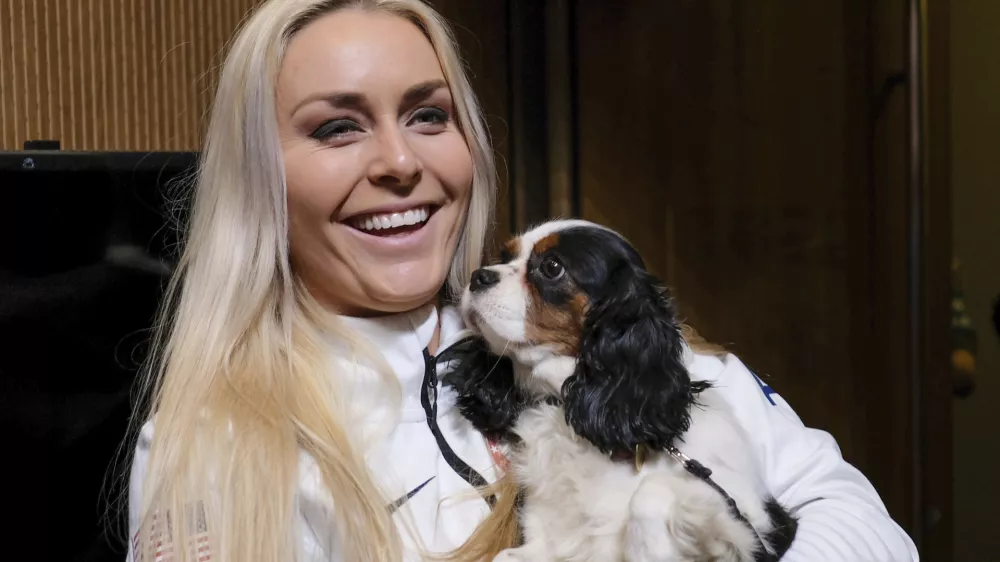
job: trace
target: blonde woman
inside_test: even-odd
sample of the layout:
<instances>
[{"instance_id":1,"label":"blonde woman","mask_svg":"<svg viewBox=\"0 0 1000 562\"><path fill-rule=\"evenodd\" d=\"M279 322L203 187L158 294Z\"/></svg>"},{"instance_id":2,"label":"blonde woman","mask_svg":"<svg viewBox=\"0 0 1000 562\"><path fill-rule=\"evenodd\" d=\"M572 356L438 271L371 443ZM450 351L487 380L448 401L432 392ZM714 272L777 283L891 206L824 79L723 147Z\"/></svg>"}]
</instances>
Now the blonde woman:
<instances>
[{"instance_id":1,"label":"blonde woman","mask_svg":"<svg viewBox=\"0 0 1000 562\"><path fill-rule=\"evenodd\" d=\"M224 66L202 154L182 261L167 298L146 390L148 405L139 411L130 486L130 559L223 562L321 560L354 562L416 560L452 552L474 536L456 558L495 552L512 542L513 494L504 486L486 488L501 479L487 443L455 412L452 393L436 383L446 367L434 357L467 334L450 302L481 261L495 195L495 168L482 115L443 20L419 0L272 0L261 5L235 38ZM705 358L700 364L718 377L733 377L745 413L762 432L762 459L783 453L772 484L780 500L800 508L801 530L789 560L911 560L912 544L890 520L870 485L842 460L828 436L803 428L786 404L765 412L765 395L736 359ZM794 447L772 443L778 428Z\"/></svg>"}]
</instances>

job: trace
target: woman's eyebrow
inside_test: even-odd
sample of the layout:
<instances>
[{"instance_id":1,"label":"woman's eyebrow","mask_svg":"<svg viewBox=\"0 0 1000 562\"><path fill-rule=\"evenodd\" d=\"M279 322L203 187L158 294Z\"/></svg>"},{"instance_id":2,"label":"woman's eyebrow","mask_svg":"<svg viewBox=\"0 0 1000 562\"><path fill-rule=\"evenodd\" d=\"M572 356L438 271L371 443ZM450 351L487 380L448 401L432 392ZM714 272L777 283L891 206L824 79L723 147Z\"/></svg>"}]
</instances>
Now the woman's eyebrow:
<instances>
[{"instance_id":1,"label":"woman's eyebrow","mask_svg":"<svg viewBox=\"0 0 1000 562\"><path fill-rule=\"evenodd\" d=\"M437 91L443 88L447 88L447 83L441 79L436 79L423 82L409 88L403 95L401 105L406 108L412 107L418 103L425 100Z\"/></svg>"},{"instance_id":2,"label":"woman's eyebrow","mask_svg":"<svg viewBox=\"0 0 1000 562\"><path fill-rule=\"evenodd\" d=\"M304 106L315 101L325 101L329 106L356 110L363 112L367 109L368 105L366 97L363 94L350 92L339 92L335 93L319 93L308 96L299 102L294 108L292 112L293 115Z\"/></svg>"},{"instance_id":3,"label":"woman's eyebrow","mask_svg":"<svg viewBox=\"0 0 1000 562\"><path fill-rule=\"evenodd\" d=\"M304 106L315 101L323 101L332 107L350 109L362 112L367 112L369 105L367 97L363 94L354 92L339 92L329 93L323 92L309 95L298 103L292 110L293 115ZM447 83L440 78L419 83L407 89L403 96L401 106L409 108L425 100L439 90L447 87Z\"/></svg>"}]
</instances>

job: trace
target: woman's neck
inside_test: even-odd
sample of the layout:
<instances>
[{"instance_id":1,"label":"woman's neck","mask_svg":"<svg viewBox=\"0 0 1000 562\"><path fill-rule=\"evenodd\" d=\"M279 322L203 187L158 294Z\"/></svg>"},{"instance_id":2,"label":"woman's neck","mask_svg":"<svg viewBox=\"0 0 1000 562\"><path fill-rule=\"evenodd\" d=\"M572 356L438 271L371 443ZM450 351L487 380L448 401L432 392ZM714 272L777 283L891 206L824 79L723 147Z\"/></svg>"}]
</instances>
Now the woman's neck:
<instances>
[{"instance_id":1,"label":"woman's neck","mask_svg":"<svg viewBox=\"0 0 1000 562\"><path fill-rule=\"evenodd\" d=\"M357 310L348 312L340 311L336 314L343 318L369 319L374 320L400 315L407 315L414 311L424 309L432 305L437 311L433 334L427 344L427 350L430 354L435 355L440 347L442 318L440 313L444 300L439 296L432 301L410 310L396 312L382 311L369 309L367 310Z\"/></svg>"}]
</instances>

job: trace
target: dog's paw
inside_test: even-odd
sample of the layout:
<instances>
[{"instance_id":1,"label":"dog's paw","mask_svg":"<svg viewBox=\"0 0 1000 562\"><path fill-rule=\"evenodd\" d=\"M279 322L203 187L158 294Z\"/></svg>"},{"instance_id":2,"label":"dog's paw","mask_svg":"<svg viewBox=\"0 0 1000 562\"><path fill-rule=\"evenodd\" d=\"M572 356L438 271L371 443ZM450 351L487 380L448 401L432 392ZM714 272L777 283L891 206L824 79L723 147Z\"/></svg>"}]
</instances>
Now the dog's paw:
<instances>
[{"instance_id":1,"label":"dog's paw","mask_svg":"<svg viewBox=\"0 0 1000 562\"><path fill-rule=\"evenodd\" d=\"M753 559L754 541L747 529L729 514L727 502L716 491L699 482L691 482L675 478L667 473L653 473L644 479L631 499L625 538L626 559L632 562L663 562L692 561L735 562Z\"/></svg>"},{"instance_id":2,"label":"dog's paw","mask_svg":"<svg viewBox=\"0 0 1000 562\"><path fill-rule=\"evenodd\" d=\"M681 553L668 531L668 521L673 517L676 506L676 496L669 477L665 474L652 474L645 477L629 501L629 518L626 525L624 547L625 559L631 562L664 562L682 560Z\"/></svg>"},{"instance_id":3,"label":"dog's paw","mask_svg":"<svg viewBox=\"0 0 1000 562\"><path fill-rule=\"evenodd\" d=\"M681 549L685 556L721 562L740 562L753 559L755 544L753 536L745 526L731 515L729 508L723 497L714 490L699 483L694 483L678 488L677 493L677 505L672 517L667 520L668 533L677 544L682 545Z\"/></svg>"}]
</instances>

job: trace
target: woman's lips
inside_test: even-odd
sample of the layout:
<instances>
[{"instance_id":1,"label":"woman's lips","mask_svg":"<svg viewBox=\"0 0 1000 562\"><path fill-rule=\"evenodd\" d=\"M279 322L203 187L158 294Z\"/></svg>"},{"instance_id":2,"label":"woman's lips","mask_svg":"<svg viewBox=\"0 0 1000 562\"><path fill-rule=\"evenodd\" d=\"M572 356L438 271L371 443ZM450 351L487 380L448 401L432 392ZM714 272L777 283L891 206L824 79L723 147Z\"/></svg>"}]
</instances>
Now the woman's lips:
<instances>
[{"instance_id":1,"label":"woman's lips","mask_svg":"<svg viewBox=\"0 0 1000 562\"><path fill-rule=\"evenodd\" d=\"M357 216L351 218L341 224L346 227L360 241L376 251L396 251L417 249L425 242L436 223L435 218L438 207L428 206L426 210L426 219L419 215L421 208L417 208L408 220L405 215L406 211L402 213L390 213L388 229L384 225L385 214ZM404 222L399 226L393 226L394 222ZM392 218L393 214L401 215L398 219ZM376 219L381 223L375 228ZM363 228L359 221L364 221Z\"/></svg>"}]
</instances>

